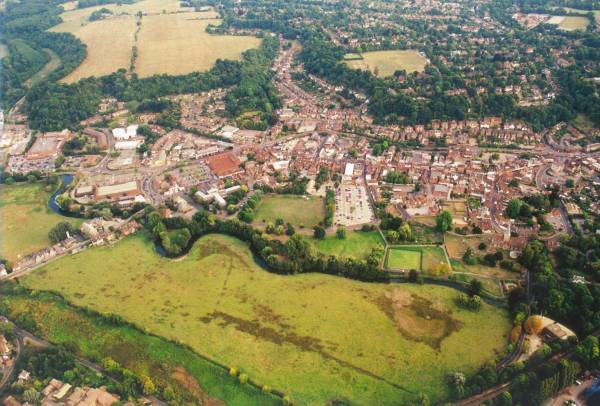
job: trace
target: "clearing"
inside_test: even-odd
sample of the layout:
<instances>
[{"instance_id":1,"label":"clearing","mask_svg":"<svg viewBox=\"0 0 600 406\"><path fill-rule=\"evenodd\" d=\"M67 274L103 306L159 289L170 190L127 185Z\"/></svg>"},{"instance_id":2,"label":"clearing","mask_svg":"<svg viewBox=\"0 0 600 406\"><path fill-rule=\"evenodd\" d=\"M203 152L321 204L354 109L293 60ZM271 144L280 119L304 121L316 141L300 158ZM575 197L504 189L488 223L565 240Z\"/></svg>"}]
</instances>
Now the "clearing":
<instances>
[{"instance_id":1,"label":"clearing","mask_svg":"<svg viewBox=\"0 0 600 406\"><path fill-rule=\"evenodd\" d=\"M261 200L256 209L255 214L255 222L264 224L269 223L275 223L277 218L283 219L285 223L290 223L296 226L302 226L306 228L311 228L318 224L323 220L325 214L323 200L321 197L309 196L287 195L265 195Z\"/></svg>"},{"instance_id":2,"label":"clearing","mask_svg":"<svg viewBox=\"0 0 600 406\"><path fill-rule=\"evenodd\" d=\"M356 259L366 259L370 254L373 248L378 245L384 246L384 242L379 232L375 231L366 232L358 231L347 231L346 239L340 239L335 235L331 235L321 240L311 239L316 249L324 254Z\"/></svg>"},{"instance_id":3,"label":"clearing","mask_svg":"<svg viewBox=\"0 0 600 406\"><path fill-rule=\"evenodd\" d=\"M354 59L346 61L347 65L353 69L369 70L379 77L385 77L393 75L397 70L404 70L408 73L423 71L428 61L419 51L413 50L389 50L387 51L375 51L362 53L362 59ZM349 54L354 58L356 54Z\"/></svg>"},{"instance_id":4,"label":"clearing","mask_svg":"<svg viewBox=\"0 0 600 406\"><path fill-rule=\"evenodd\" d=\"M396 405L414 401L419 393L427 393L434 403L449 395L445 375L454 371L472 373L488 360L493 359L506 343L510 323L504 310L484 305L480 312L471 312L455 306L454 301L459 292L452 289L434 286L369 284L321 274L286 276L268 273L256 264L246 244L229 236L209 235L197 241L188 255L176 261L159 257L154 251L153 243L141 233L127 238L112 247L97 247L53 262L22 279L23 284L32 289L57 291L76 305L89 307L103 313L117 314L155 334L187 344L195 351L247 373L253 379L289 394L298 404L326 404L329 400L342 398L357 404ZM464 343L477 342L477 352Z\"/></svg>"},{"instance_id":5,"label":"clearing","mask_svg":"<svg viewBox=\"0 0 600 406\"><path fill-rule=\"evenodd\" d=\"M78 226L82 221L67 218L56 214L47 206L51 193L45 188L49 187L40 183L32 184L27 183L9 186L0 186L0 217L1 221L0 256L13 262L24 256L51 245L47 235L53 226L62 221L69 221Z\"/></svg>"}]
</instances>

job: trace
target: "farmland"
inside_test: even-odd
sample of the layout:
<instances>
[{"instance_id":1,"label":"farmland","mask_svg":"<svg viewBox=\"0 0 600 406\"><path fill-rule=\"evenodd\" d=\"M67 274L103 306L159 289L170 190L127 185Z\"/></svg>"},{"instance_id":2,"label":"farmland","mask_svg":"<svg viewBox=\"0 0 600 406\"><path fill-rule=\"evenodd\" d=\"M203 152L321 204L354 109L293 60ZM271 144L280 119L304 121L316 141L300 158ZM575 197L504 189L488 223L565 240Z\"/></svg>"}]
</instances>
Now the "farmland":
<instances>
[{"instance_id":1,"label":"farmland","mask_svg":"<svg viewBox=\"0 0 600 406\"><path fill-rule=\"evenodd\" d=\"M180 7L180 2L175 0L145 0L136 3L119 5L112 4L66 11L61 14L62 23L52 28L52 31L73 33L87 45L87 57L77 69L61 81L70 83L86 77L106 75L122 68L129 69L132 61L133 48L136 47L138 55L135 59L135 70L141 78L157 74L182 74L210 69L219 58L235 60L240 59L243 51L260 45L260 39L250 36L210 35L205 30L209 24L216 25L221 24L215 11L197 12ZM101 8L105 8L111 11L104 19L89 21L90 13ZM137 12L143 12L144 16L138 21Z\"/></svg>"},{"instance_id":2,"label":"farmland","mask_svg":"<svg viewBox=\"0 0 600 406\"><path fill-rule=\"evenodd\" d=\"M319 197L307 196L283 195L265 195L256 208L255 216L255 220L260 223L274 223L279 218L283 219L285 223L289 222L295 226L313 227L323 220L324 212L323 199Z\"/></svg>"},{"instance_id":3,"label":"farmland","mask_svg":"<svg viewBox=\"0 0 600 406\"><path fill-rule=\"evenodd\" d=\"M377 231L369 232L348 232L345 239L340 239L333 235L327 237L321 240L312 240L318 251L328 255L333 255L341 257L359 259L364 259L368 257L374 247L379 244L383 246L384 243L380 235Z\"/></svg>"},{"instance_id":4,"label":"farmland","mask_svg":"<svg viewBox=\"0 0 600 406\"><path fill-rule=\"evenodd\" d=\"M51 244L47 236L50 229L60 221L65 221L66 218L56 214L49 209L47 205L50 195L43 184L21 184L23 185L0 186L0 211L1 227L0 256L14 262L18 258L36 251Z\"/></svg>"},{"instance_id":5,"label":"farmland","mask_svg":"<svg viewBox=\"0 0 600 406\"><path fill-rule=\"evenodd\" d=\"M583 30L588 26L590 22L587 17L579 16L555 16L548 20L548 24L558 25L559 28L566 31Z\"/></svg>"},{"instance_id":6,"label":"farmland","mask_svg":"<svg viewBox=\"0 0 600 406\"><path fill-rule=\"evenodd\" d=\"M213 35L206 33L205 29L209 24L216 25L220 24L220 20L212 19L204 19L207 13L181 13L176 14L148 16L144 18L139 36L136 70L140 77L144 77L162 73L175 74L184 74L196 71L204 71L210 69L218 59L239 60L243 52L248 49L258 47L260 43L260 39L250 36L239 36Z\"/></svg>"},{"instance_id":7,"label":"farmland","mask_svg":"<svg viewBox=\"0 0 600 406\"><path fill-rule=\"evenodd\" d=\"M92 308L103 313L117 314L153 333L187 344L195 351L230 366L235 366L256 380L288 393L300 404L323 404L334 398L343 398L358 404L398 404L413 400L418 393L427 393L434 402L449 394L444 379L447 373L457 370L469 373L491 358L505 345L509 323L504 311L486 305L476 314L453 305L457 292L451 289L433 286L368 284L320 274L285 276L268 273L256 264L245 244L231 237L212 235L201 238L185 258L175 261L162 258L154 253L152 243L142 235L134 235L112 247L93 248L79 254L61 259L27 276L22 283L32 289L57 291L75 304ZM471 351L465 342L479 342L478 351Z\"/></svg>"},{"instance_id":8,"label":"farmland","mask_svg":"<svg viewBox=\"0 0 600 406\"><path fill-rule=\"evenodd\" d=\"M409 73L422 71L427 63L427 59L421 55L418 51L412 50L389 50L387 51L375 51L362 53L362 60L350 60L346 62L348 66L354 69L368 70L380 77L392 76L396 70L404 70Z\"/></svg>"}]
</instances>

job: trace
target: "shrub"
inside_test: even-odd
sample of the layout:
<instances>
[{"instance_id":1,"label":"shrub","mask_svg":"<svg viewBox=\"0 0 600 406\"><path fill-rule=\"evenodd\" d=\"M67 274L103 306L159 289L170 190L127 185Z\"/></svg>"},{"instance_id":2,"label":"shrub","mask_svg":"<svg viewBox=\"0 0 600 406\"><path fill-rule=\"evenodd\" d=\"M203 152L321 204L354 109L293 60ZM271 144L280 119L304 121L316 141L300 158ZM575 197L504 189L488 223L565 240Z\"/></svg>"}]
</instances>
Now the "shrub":
<instances>
[{"instance_id":1,"label":"shrub","mask_svg":"<svg viewBox=\"0 0 600 406\"><path fill-rule=\"evenodd\" d=\"M243 373L241 373L238 379L241 384L245 384L247 383L249 378L247 374Z\"/></svg>"},{"instance_id":2,"label":"shrub","mask_svg":"<svg viewBox=\"0 0 600 406\"><path fill-rule=\"evenodd\" d=\"M229 370L229 375L233 377L237 376L238 374L238 372L237 368L231 367Z\"/></svg>"},{"instance_id":3,"label":"shrub","mask_svg":"<svg viewBox=\"0 0 600 406\"><path fill-rule=\"evenodd\" d=\"M543 327L542 320L541 316L537 315L532 315L526 320L524 325L525 327L526 332L531 335L536 335L540 333L542 331Z\"/></svg>"}]
</instances>

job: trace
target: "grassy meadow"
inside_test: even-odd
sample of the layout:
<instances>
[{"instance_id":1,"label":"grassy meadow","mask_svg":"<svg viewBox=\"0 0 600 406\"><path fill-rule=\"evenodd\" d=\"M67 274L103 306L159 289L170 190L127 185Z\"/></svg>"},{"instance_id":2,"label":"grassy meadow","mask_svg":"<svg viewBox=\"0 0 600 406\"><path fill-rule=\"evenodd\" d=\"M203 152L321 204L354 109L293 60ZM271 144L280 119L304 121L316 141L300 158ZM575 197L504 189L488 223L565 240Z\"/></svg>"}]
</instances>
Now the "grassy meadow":
<instances>
[{"instance_id":1,"label":"grassy meadow","mask_svg":"<svg viewBox=\"0 0 600 406\"><path fill-rule=\"evenodd\" d=\"M161 338L145 334L131 327L110 325L97 318L84 313L47 293L42 293L35 296L7 294L2 296L8 310L6 314L12 319L27 320L33 323L36 334L56 344L64 344L76 349L77 353L87 359L98 362L107 357L114 359L121 365L139 375L146 375L152 370L152 381L162 387L172 387L176 399L185 404L197 404L217 406L225 404L232 405L281 405L280 400L272 395L266 395L253 386L237 384L236 378L230 377L227 371L193 352ZM203 382L201 387L197 381Z\"/></svg>"},{"instance_id":2,"label":"grassy meadow","mask_svg":"<svg viewBox=\"0 0 600 406\"><path fill-rule=\"evenodd\" d=\"M137 56L134 68L141 78L157 74L182 74L210 69L218 59L239 60L243 51L260 46L260 39L250 36L209 35L205 30L208 24L219 25L220 21L215 11L195 12L191 9L181 8L179 0L144 0L129 4L114 4L102 5L80 9L70 9L61 14L62 23L52 28L53 31L73 33L87 45L87 56L81 65L61 81L71 83L86 77L106 75L122 68L129 69L132 58L133 46L137 47ZM107 8L114 13L98 21L89 21L90 14L101 8ZM139 32L136 40L137 20L136 13L144 12Z\"/></svg>"},{"instance_id":3,"label":"grassy meadow","mask_svg":"<svg viewBox=\"0 0 600 406\"><path fill-rule=\"evenodd\" d=\"M347 65L353 69L369 70L373 73L380 77L392 76L398 70L404 70L408 73L423 71L427 63L427 59L421 55L417 50L389 50L385 51L375 51L362 53L363 60L350 60L346 61Z\"/></svg>"},{"instance_id":4,"label":"grassy meadow","mask_svg":"<svg viewBox=\"0 0 600 406\"><path fill-rule=\"evenodd\" d=\"M553 16L547 22L548 24L557 25L561 29L566 31L583 30L590 24L590 20L584 16Z\"/></svg>"},{"instance_id":5,"label":"grassy meadow","mask_svg":"<svg viewBox=\"0 0 600 406\"><path fill-rule=\"evenodd\" d=\"M258 223L275 223L277 218L282 218L286 224L288 222L296 226L302 225L307 228L311 228L323 220L325 214L323 200L321 197L309 196L285 195L265 195L261 200L255 211L255 221Z\"/></svg>"},{"instance_id":6,"label":"grassy meadow","mask_svg":"<svg viewBox=\"0 0 600 406\"><path fill-rule=\"evenodd\" d=\"M341 257L357 259L366 259L370 254L373 248L378 245L385 245L383 240L378 231L362 232L357 230L353 232L347 232L346 239L340 239L335 235L331 235L321 240L311 239L311 240L318 251L328 255L333 255Z\"/></svg>"},{"instance_id":7,"label":"grassy meadow","mask_svg":"<svg viewBox=\"0 0 600 406\"><path fill-rule=\"evenodd\" d=\"M446 374L454 371L473 372L483 363L493 358L505 345L510 324L505 311L485 305L480 312L474 313L455 306L456 290L434 286L369 284L320 274L285 276L268 273L255 263L247 246L237 239L220 235L206 236L197 241L187 256L176 261L162 258L153 252L153 244L142 233L128 238L112 247L99 247L53 262L22 279L22 283L30 289L58 291L76 305L89 307L101 312L117 314L152 333L187 344L195 351L227 365L238 368L257 381L288 393L297 404L321 405L332 399L346 399L355 404L397 405L413 400L421 393L427 393L434 402L447 396ZM477 352L465 343L478 342ZM197 380L201 388L207 386L200 375Z\"/></svg>"},{"instance_id":8,"label":"grassy meadow","mask_svg":"<svg viewBox=\"0 0 600 406\"><path fill-rule=\"evenodd\" d=\"M46 185L37 183L32 185L28 183L9 186L4 185L0 186L0 235L0 256L14 262L19 258L51 245L47 235L53 226L62 221L70 221L77 225L82 221L70 219L59 215L48 208L48 203L51 193L46 190Z\"/></svg>"}]
</instances>

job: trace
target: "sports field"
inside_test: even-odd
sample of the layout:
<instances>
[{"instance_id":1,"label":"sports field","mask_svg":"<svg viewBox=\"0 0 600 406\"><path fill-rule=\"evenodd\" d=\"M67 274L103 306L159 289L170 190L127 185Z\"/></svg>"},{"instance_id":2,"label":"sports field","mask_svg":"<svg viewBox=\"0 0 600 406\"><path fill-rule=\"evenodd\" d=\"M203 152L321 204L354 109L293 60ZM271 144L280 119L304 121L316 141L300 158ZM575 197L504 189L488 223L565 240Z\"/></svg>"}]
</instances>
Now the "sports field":
<instances>
[{"instance_id":1,"label":"sports field","mask_svg":"<svg viewBox=\"0 0 600 406\"><path fill-rule=\"evenodd\" d=\"M0 256L13 262L21 257L51 245L47 235L51 228L59 222L64 221L71 221L78 225L81 221L66 218L55 213L48 208L48 201L50 197L50 192L46 191L44 184L21 184L9 186L0 186L0 228L1 232L0 239Z\"/></svg>"},{"instance_id":2,"label":"sports field","mask_svg":"<svg viewBox=\"0 0 600 406\"><path fill-rule=\"evenodd\" d=\"M136 71L141 78L161 73L176 74L184 74L196 71L205 71L210 69L218 59L240 60L242 53L248 49L258 47L261 39L250 36L209 35L205 30L209 24L220 25L220 20L212 19L205 19L207 13L179 13L166 15L153 15L144 18L139 36Z\"/></svg>"},{"instance_id":3,"label":"sports field","mask_svg":"<svg viewBox=\"0 0 600 406\"><path fill-rule=\"evenodd\" d=\"M331 235L321 240L312 239L313 243L318 251L328 255L333 255L341 257L359 259L366 259L370 254L373 248L379 245L383 246L384 242L378 231L365 232L356 231L354 232L347 232L346 239L340 239L335 235Z\"/></svg>"},{"instance_id":4,"label":"sports field","mask_svg":"<svg viewBox=\"0 0 600 406\"><path fill-rule=\"evenodd\" d=\"M436 246L407 246L405 247L399 246L390 248L386 265L390 269L399 269L410 270L410 269L421 270L427 272L433 271L439 264L447 264L446 256L445 256L443 248Z\"/></svg>"},{"instance_id":5,"label":"sports field","mask_svg":"<svg viewBox=\"0 0 600 406\"><path fill-rule=\"evenodd\" d=\"M392 76L397 70L405 70L409 73L416 72L420 72L424 70L427 60L422 54L415 50L389 50L387 51L375 51L362 53L363 60L350 60L346 62L349 67L355 69L368 70L380 77Z\"/></svg>"},{"instance_id":6,"label":"sports field","mask_svg":"<svg viewBox=\"0 0 600 406\"><path fill-rule=\"evenodd\" d=\"M472 373L505 345L510 324L504 310L485 305L480 312L472 312L456 307L453 302L458 293L452 289L433 286L369 284L321 274L285 276L268 273L255 263L247 246L234 238L218 235L207 236L199 240L185 258L175 261L159 257L153 251L153 244L141 234L128 238L112 247L92 248L76 255L60 259L23 278L24 285L33 289L58 291L75 304L89 307L105 313L117 314L151 332L190 345L192 349L228 365L237 367L254 379L289 394L297 404L325 404L332 399L345 399L356 404L397 405L414 400L418 393L426 393L434 403L449 393L444 379L448 373L456 371ZM465 343L478 342L477 352Z\"/></svg>"},{"instance_id":7,"label":"sports field","mask_svg":"<svg viewBox=\"0 0 600 406\"><path fill-rule=\"evenodd\" d=\"M82 40L87 46L87 56L81 65L61 81L70 83L86 77L106 75L122 68L129 69L132 57L133 47L137 47L136 71L141 78L157 74L182 74L210 69L219 58L235 60L240 59L243 51L260 46L260 39L250 36L211 35L204 31L209 24L219 25L218 13L214 11L196 12L188 8L181 8L179 0L144 0L131 4L110 4L66 11L61 14L62 23L50 30L60 32L70 32ZM103 20L89 21L90 14L101 8L106 8L114 12ZM144 13L137 39L135 34L138 27L136 14L140 11Z\"/></svg>"},{"instance_id":8,"label":"sports field","mask_svg":"<svg viewBox=\"0 0 600 406\"><path fill-rule=\"evenodd\" d=\"M308 196L286 195L265 195L260 202L255 211L255 222L263 224L270 223L275 223L277 218L283 219L285 223L290 223L296 226L302 225L308 229L318 224L324 217L324 205L322 197Z\"/></svg>"}]
</instances>

